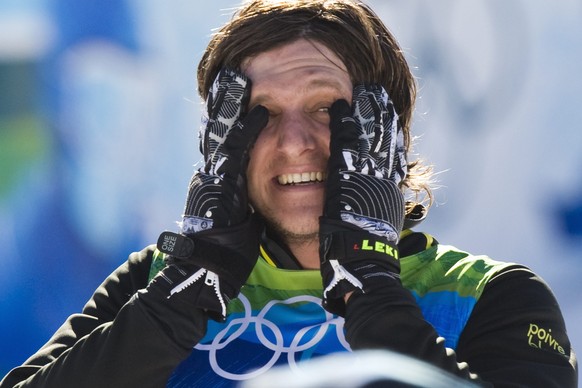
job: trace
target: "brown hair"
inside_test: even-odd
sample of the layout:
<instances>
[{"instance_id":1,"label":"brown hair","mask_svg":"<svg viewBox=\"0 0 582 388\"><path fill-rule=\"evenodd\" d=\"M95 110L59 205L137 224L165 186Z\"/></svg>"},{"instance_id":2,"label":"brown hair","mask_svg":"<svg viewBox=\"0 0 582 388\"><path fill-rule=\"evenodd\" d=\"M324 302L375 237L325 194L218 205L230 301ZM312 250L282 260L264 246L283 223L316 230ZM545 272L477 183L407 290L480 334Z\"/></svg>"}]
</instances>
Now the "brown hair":
<instances>
[{"instance_id":1,"label":"brown hair","mask_svg":"<svg viewBox=\"0 0 582 388\"><path fill-rule=\"evenodd\" d=\"M266 51L301 38L319 42L334 51L346 66L353 83L379 83L387 90L393 102L403 129L407 151L410 154L411 144L410 128L416 95L416 82L397 41L380 19L368 6L358 0L252 0L243 4L234 17L213 35L198 66L198 83L200 96L205 99L212 83L219 70L224 67L239 69L244 61ZM409 162L407 178L401 183L413 192L418 200L419 194L424 192L430 203L433 197L429 186L432 169L421 165L419 161Z\"/></svg>"}]
</instances>

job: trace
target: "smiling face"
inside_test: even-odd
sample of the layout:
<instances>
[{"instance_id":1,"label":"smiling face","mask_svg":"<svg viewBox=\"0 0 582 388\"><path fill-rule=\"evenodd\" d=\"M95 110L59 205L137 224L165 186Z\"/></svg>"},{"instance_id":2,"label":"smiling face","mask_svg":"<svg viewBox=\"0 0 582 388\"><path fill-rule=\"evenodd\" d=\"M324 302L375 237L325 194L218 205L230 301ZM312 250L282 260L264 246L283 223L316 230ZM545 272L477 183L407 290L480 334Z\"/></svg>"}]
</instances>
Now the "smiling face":
<instances>
[{"instance_id":1,"label":"smiling face","mask_svg":"<svg viewBox=\"0 0 582 388\"><path fill-rule=\"evenodd\" d=\"M320 217L323 209L325 179L330 137L328 108L336 100L341 98L351 101L352 83L344 65L338 57L323 45L302 39L258 55L244 63L243 70L253 82L249 106L263 105L270 111L269 123L260 134L252 151L248 171L249 198L255 208L279 234L297 256L296 247L306 243L316 243Z\"/></svg>"}]
</instances>

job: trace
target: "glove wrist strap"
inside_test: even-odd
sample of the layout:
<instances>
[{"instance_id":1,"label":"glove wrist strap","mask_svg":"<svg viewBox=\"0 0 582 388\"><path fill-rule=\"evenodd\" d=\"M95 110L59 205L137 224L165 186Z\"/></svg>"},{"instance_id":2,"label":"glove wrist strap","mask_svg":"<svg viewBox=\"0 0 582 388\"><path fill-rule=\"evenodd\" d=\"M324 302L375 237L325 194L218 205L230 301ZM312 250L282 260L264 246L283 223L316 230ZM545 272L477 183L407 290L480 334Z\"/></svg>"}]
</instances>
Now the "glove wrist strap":
<instances>
[{"instance_id":1,"label":"glove wrist strap","mask_svg":"<svg viewBox=\"0 0 582 388\"><path fill-rule=\"evenodd\" d=\"M378 261L387 262L390 267L394 267L394 272L399 272L399 259L398 248L396 244L384 237L377 235L355 228L348 223L324 218L320 218L320 230L322 242L320 256L322 259L322 264L329 260L336 260L343 265L353 262L372 261Z\"/></svg>"},{"instance_id":2,"label":"glove wrist strap","mask_svg":"<svg viewBox=\"0 0 582 388\"><path fill-rule=\"evenodd\" d=\"M188 236L168 231L163 232L158 239L157 248L163 253L168 254L177 265L186 267L194 265L211 271L219 275L224 282L238 291L243 285L254 266L258 257L258 242L254 231L257 225L250 216L248 221L238 226L221 229L213 229Z\"/></svg>"}]
</instances>

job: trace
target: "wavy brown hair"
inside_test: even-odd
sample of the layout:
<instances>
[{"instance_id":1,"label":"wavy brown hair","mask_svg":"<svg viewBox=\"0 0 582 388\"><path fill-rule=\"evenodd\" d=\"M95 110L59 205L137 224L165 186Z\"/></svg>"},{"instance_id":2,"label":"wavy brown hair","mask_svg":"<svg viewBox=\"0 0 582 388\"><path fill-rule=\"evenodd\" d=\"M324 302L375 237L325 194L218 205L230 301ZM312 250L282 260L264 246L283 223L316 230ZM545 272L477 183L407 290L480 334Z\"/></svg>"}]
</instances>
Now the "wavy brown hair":
<instances>
[{"instance_id":1,"label":"wavy brown hair","mask_svg":"<svg viewBox=\"0 0 582 388\"><path fill-rule=\"evenodd\" d=\"M205 99L212 83L220 69L224 67L240 69L243 62L261 53L301 38L321 43L334 51L347 67L352 83L379 83L386 89L392 99L404 132L407 152L410 156L411 144L410 129L416 96L416 82L400 47L397 41L373 10L358 0L252 0L244 3L229 21L213 35L198 66L198 83L200 96ZM417 160L408 163L408 175L401 184L414 194L414 201L424 200L433 201L430 186L431 169Z\"/></svg>"}]
</instances>

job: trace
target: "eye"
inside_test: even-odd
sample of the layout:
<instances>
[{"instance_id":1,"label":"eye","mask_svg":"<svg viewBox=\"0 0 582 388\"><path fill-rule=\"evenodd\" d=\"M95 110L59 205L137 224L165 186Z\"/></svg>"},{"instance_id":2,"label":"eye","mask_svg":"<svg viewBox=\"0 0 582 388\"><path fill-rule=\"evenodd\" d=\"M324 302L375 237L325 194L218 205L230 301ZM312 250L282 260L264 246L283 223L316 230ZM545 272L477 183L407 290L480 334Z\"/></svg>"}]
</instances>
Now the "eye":
<instances>
[{"instance_id":1,"label":"eye","mask_svg":"<svg viewBox=\"0 0 582 388\"><path fill-rule=\"evenodd\" d=\"M332 104L332 102L325 99L326 100L322 100L316 104L314 104L311 110L315 113L328 113L330 108Z\"/></svg>"},{"instance_id":2,"label":"eye","mask_svg":"<svg viewBox=\"0 0 582 388\"><path fill-rule=\"evenodd\" d=\"M314 120L322 124L327 126L329 122L330 117L329 116L329 111L331 104L325 103L321 103L323 104L319 104L312 109L312 111L311 115Z\"/></svg>"}]
</instances>

